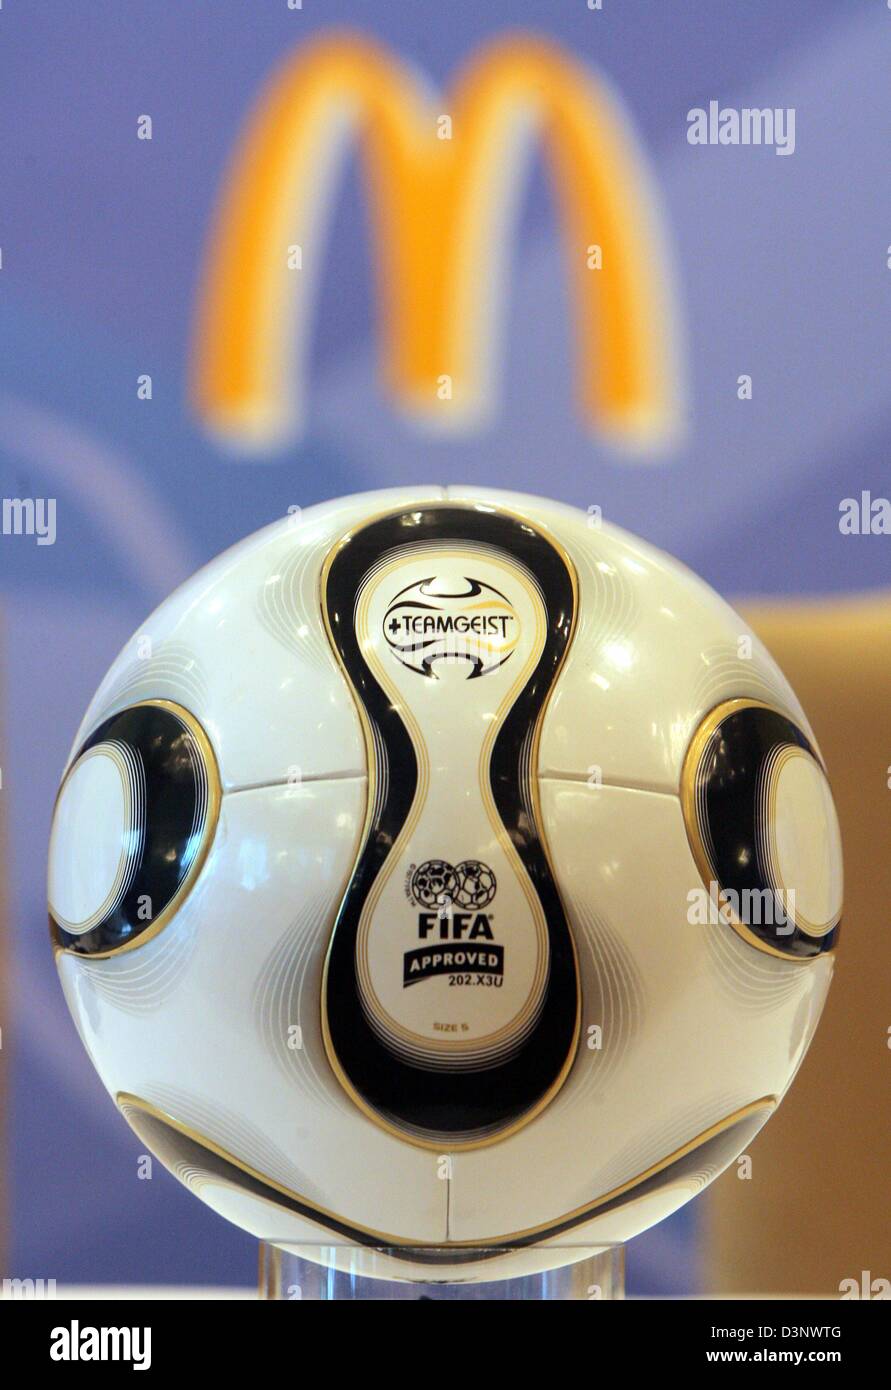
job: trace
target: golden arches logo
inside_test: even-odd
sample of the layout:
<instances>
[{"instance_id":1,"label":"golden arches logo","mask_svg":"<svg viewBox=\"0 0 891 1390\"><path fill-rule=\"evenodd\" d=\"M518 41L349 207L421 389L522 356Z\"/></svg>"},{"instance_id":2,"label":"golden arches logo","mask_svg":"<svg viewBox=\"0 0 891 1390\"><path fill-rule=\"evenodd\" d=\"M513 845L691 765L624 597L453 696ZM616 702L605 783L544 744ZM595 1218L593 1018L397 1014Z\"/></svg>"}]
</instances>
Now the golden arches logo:
<instances>
[{"instance_id":1,"label":"golden arches logo","mask_svg":"<svg viewBox=\"0 0 891 1390\"><path fill-rule=\"evenodd\" d=\"M359 140L369 192L385 384L403 407L441 426L467 427L493 400L506 243L529 134L537 134L547 156L564 233L575 319L578 400L587 421L631 444L657 444L673 433L679 414L679 354L674 344L671 286L651 186L625 117L601 80L547 42L523 36L499 40L477 55L462 71L443 108L410 68L366 37L338 33L305 45L271 78L241 136L214 223L196 321L191 386L194 405L209 427L242 443L271 446L298 432L302 418L302 382L312 294L345 137Z\"/></svg>"}]
</instances>

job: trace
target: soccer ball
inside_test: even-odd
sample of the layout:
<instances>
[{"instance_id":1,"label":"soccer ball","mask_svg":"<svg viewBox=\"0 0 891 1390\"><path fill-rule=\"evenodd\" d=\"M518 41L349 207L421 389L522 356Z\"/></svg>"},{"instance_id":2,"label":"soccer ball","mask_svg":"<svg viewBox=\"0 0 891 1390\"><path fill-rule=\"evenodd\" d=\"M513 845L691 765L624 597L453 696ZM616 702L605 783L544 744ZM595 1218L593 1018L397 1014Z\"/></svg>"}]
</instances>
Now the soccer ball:
<instances>
[{"instance_id":1,"label":"soccer ball","mask_svg":"<svg viewBox=\"0 0 891 1390\"><path fill-rule=\"evenodd\" d=\"M529 496L455 487L387 491L335 501L273 524L215 560L161 605L112 666L77 733L55 806L49 856L49 912L60 978L79 1033L110 1094L143 1143L214 1210L259 1237L334 1266L413 1280L487 1280L559 1266L636 1235L697 1193L747 1146L781 1099L806 1051L828 992L841 908L842 868L837 821L817 741L787 681L741 619L689 571L643 542L565 506Z\"/></svg>"}]
</instances>

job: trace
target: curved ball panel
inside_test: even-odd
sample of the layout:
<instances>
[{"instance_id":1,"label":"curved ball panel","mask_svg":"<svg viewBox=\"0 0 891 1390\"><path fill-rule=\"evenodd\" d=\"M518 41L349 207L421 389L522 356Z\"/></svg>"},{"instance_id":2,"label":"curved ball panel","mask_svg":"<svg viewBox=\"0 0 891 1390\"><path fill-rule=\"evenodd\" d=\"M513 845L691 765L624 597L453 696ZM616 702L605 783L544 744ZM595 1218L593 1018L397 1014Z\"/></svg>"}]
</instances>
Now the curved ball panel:
<instances>
[{"instance_id":1,"label":"curved ball panel","mask_svg":"<svg viewBox=\"0 0 891 1390\"><path fill-rule=\"evenodd\" d=\"M188 711L170 702L154 700L132 706L103 721L84 745L64 778L55 805L49 850L48 891L51 931L58 946L94 957L129 951L158 934L172 918L200 872L215 834L220 802L219 776L213 754L203 729Z\"/></svg>"},{"instance_id":2,"label":"curved ball panel","mask_svg":"<svg viewBox=\"0 0 891 1390\"><path fill-rule=\"evenodd\" d=\"M360 519L406 502L441 497L441 488L390 489L313 507L270 525L216 558L184 584L146 620L114 662L90 704L74 743L74 752L108 715L143 699L168 699L189 708L205 729L215 750L224 789L364 772L366 762L356 710L325 636L320 618L318 592L321 571L331 547Z\"/></svg>"},{"instance_id":3,"label":"curved ball panel","mask_svg":"<svg viewBox=\"0 0 891 1390\"><path fill-rule=\"evenodd\" d=\"M336 907L351 870L365 814L364 779L339 779L327 783L236 792L223 797L216 837L202 874L167 929L131 953L97 961L63 952L56 958L69 1006L105 1086L129 1115L152 1113L158 1121L145 1141L178 1173L197 1166L194 1151L177 1150L184 1134L203 1151L228 1154L233 1177L246 1172L301 1195L311 1207L338 1213L346 1223L385 1231L400 1239L440 1241L446 1234L447 1187L437 1176L436 1157L383 1132L350 1103L328 1067L319 1027L322 970Z\"/></svg>"},{"instance_id":4,"label":"curved ball panel","mask_svg":"<svg viewBox=\"0 0 891 1390\"><path fill-rule=\"evenodd\" d=\"M761 702L737 699L721 704L706 717L690 744L682 775L682 803L690 845L704 883L742 939L759 950L793 959L806 959L835 947L842 907L843 879L840 831L826 772L810 740L793 721Z\"/></svg>"},{"instance_id":5,"label":"curved ball panel","mask_svg":"<svg viewBox=\"0 0 891 1390\"><path fill-rule=\"evenodd\" d=\"M544 831L576 943L582 984L582 1043L561 1094L531 1124L504 1143L454 1157L449 1229L457 1239L506 1238L529 1225L547 1229L572 1212L578 1225L613 1192L632 1193L672 1156L757 1112L762 1122L785 1091L815 1028L831 976L831 956L800 963L765 957L745 947L760 976L768 968L783 986L761 996L758 1011L751 1009L745 967L734 961L732 971L709 950L713 935L741 944L727 923L702 921L703 885L689 848L679 801L674 795L556 780L540 783ZM627 1196L613 1210L603 1242L625 1239L643 1229L637 1218L645 1210L656 1221L695 1193L686 1178L666 1182L637 1209ZM547 1173L547 1182L529 1181L537 1173Z\"/></svg>"},{"instance_id":6,"label":"curved ball panel","mask_svg":"<svg viewBox=\"0 0 891 1390\"><path fill-rule=\"evenodd\" d=\"M483 1143L532 1118L562 1085L577 1043L578 987L571 938L530 805L535 783L531 745L572 631L575 601L573 575L560 550L535 526L505 514L447 502L372 519L336 548L323 576L322 607L328 629L363 719L368 749L370 814L356 868L338 914L327 963L323 1024L330 1062L351 1097L384 1125L440 1149Z\"/></svg>"},{"instance_id":7,"label":"curved ball panel","mask_svg":"<svg viewBox=\"0 0 891 1390\"><path fill-rule=\"evenodd\" d=\"M687 745L704 716L723 700L743 695L764 700L791 716L814 741L803 711L781 671L743 619L697 576L671 557L617 527L593 521L580 510L531 496L471 488L448 488L448 497L509 507L549 527L575 565L579 589L579 623L548 709L539 750L539 771L542 776L585 776L611 783L661 790L677 790Z\"/></svg>"}]
</instances>

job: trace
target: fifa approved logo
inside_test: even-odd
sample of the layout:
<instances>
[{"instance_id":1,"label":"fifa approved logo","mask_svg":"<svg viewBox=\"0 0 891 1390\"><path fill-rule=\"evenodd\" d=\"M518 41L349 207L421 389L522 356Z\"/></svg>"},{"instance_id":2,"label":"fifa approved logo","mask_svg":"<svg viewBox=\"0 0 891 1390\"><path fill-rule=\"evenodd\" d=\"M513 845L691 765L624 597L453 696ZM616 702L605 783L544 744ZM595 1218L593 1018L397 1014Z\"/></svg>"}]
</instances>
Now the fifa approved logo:
<instances>
[{"instance_id":1,"label":"fifa approved logo","mask_svg":"<svg viewBox=\"0 0 891 1390\"><path fill-rule=\"evenodd\" d=\"M502 987L504 972L504 946L494 942L492 914L486 911L496 895L497 885L494 871L480 860L468 859L454 866L449 861L434 859L410 868L406 883L406 894L412 904L418 908L418 938L427 944L405 953L403 960L403 986L407 987L435 976L449 976L452 984Z\"/></svg>"},{"instance_id":2,"label":"fifa approved logo","mask_svg":"<svg viewBox=\"0 0 891 1390\"><path fill-rule=\"evenodd\" d=\"M387 607L383 622L384 639L392 653L407 669L436 680L435 663L466 664L468 679L478 678L505 664L519 641L519 619L509 599L501 591L475 578L467 577L456 587L456 580L429 577L413 583L398 592Z\"/></svg>"}]
</instances>

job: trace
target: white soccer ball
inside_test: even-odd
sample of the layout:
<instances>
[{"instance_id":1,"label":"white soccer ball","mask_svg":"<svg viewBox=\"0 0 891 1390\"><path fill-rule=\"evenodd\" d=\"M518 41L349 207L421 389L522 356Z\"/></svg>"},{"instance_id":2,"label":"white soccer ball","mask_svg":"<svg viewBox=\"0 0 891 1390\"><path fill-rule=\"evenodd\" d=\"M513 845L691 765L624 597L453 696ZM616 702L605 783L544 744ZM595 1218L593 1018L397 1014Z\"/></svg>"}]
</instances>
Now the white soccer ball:
<instances>
[{"instance_id":1,"label":"white soccer ball","mask_svg":"<svg viewBox=\"0 0 891 1390\"><path fill-rule=\"evenodd\" d=\"M147 1147L214 1210L259 1237L333 1265L404 1278L485 1280L557 1266L638 1234L696 1194L746 1147L784 1095L812 1037L828 990L841 908L842 868L837 820L817 742L787 681L739 616L687 570L641 541L561 504L507 493L455 487L401 489L341 499L270 526L216 559L159 607L112 666L76 735L55 808L49 856L49 908L61 982L82 1039L110 1094Z\"/></svg>"}]
</instances>

